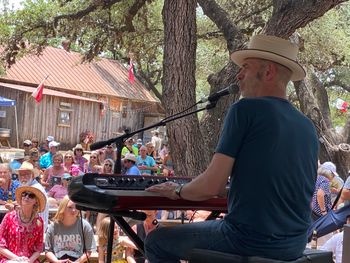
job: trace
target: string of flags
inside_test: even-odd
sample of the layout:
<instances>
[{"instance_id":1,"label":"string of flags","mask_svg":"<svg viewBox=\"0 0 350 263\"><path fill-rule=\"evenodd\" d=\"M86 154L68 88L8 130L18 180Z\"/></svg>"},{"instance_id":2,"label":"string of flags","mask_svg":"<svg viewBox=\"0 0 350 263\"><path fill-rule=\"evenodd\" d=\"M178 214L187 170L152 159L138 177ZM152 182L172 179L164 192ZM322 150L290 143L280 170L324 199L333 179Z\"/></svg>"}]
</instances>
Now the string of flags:
<instances>
[{"instance_id":1,"label":"string of flags","mask_svg":"<svg viewBox=\"0 0 350 263\"><path fill-rule=\"evenodd\" d=\"M343 100L339 98L336 99L334 104L337 109L344 113L346 113L347 112L349 108L349 104L348 102Z\"/></svg>"}]
</instances>

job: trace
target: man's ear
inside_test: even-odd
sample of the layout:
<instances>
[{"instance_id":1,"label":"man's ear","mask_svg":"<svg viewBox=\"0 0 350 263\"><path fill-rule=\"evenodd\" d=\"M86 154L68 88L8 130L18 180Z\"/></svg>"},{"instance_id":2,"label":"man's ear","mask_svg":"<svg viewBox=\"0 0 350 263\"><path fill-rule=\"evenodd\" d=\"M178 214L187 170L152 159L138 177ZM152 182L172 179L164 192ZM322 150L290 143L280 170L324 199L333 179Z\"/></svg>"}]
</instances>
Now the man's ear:
<instances>
[{"instance_id":1,"label":"man's ear","mask_svg":"<svg viewBox=\"0 0 350 263\"><path fill-rule=\"evenodd\" d=\"M277 74L277 66L273 63L268 63L266 67L265 68L264 74L265 80L269 81L274 80Z\"/></svg>"}]
</instances>

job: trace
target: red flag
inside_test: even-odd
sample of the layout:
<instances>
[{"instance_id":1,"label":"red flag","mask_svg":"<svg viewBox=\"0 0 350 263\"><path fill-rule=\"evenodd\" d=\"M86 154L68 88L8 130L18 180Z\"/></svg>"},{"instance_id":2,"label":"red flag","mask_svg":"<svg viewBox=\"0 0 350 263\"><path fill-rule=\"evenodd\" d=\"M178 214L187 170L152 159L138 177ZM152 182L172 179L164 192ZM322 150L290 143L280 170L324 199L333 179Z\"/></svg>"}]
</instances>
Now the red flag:
<instances>
[{"instance_id":1,"label":"red flag","mask_svg":"<svg viewBox=\"0 0 350 263\"><path fill-rule=\"evenodd\" d=\"M42 101L43 96L44 82L47 78L47 76L38 86L32 94L31 96L35 99L37 103L40 103L41 99Z\"/></svg>"},{"instance_id":2,"label":"red flag","mask_svg":"<svg viewBox=\"0 0 350 263\"><path fill-rule=\"evenodd\" d=\"M339 98L337 98L335 102L335 107L340 110L340 111L345 113L345 111L346 113L349 107L349 103Z\"/></svg>"},{"instance_id":3,"label":"red flag","mask_svg":"<svg viewBox=\"0 0 350 263\"><path fill-rule=\"evenodd\" d=\"M133 59L130 59L129 70L129 81L132 85L134 83L135 79L134 70L134 66L132 60Z\"/></svg>"}]
</instances>

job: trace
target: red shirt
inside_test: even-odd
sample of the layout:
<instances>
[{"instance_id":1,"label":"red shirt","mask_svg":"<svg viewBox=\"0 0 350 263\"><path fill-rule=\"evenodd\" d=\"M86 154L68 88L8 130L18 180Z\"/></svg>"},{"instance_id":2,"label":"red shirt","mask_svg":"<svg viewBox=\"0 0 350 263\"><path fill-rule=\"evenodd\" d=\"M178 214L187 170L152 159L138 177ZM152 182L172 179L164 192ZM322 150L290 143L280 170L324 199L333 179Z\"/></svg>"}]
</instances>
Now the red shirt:
<instances>
[{"instance_id":1,"label":"red shirt","mask_svg":"<svg viewBox=\"0 0 350 263\"><path fill-rule=\"evenodd\" d=\"M17 211L13 211L6 214L0 226L0 247L5 248L9 250L13 253L19 256L24 256L30 258L34 252L43 252L43 245L44 227L42 219L38 216L35 217L29 225L22 223L20 219ZM6 262L8 259L1 255L0 256L0 263ZM39 260L34 261L39 263Z\"/></svg>"}]
</instances>

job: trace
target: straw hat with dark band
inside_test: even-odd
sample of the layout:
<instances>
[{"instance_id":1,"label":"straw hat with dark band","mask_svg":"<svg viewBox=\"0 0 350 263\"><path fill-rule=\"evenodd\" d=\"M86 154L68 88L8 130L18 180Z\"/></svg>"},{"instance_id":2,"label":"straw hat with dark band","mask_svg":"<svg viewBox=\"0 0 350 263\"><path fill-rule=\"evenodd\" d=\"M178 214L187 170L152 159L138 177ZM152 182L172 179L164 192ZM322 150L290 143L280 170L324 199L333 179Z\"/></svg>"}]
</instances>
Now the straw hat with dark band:
<instances>
[{"instance_id":1,"label":"straw hat with dark band","mask_svg":"<svg viewBox=\"0 0 350 263\"><path fill-rule=\"evenodd\" d=\"M21 205L22 198L21 196L23 192L29 192L34 194L35 195L38 202L38 212L42 212L45 210L46 204L46 198L44 194L38 189L34 187L30 186L21 186L17 188L15 193L16 197L16 200L19 205Z\"/></svg>"},{"instance_id":2,"label":"straw hat with dark band","mask_svg":"<svg viewBox=\"0 0 350 263\"><path fill-rule=\"evenodd\" d=\"M298 47L294 44L287 40L273 36L261 35L256 35L251 38L247 49L238 50L232 53L231 56L232 61L239 66L243 65L245 59L250 58L254 58L263 59L275 62L280 64L286 67L292 71L291 81L301 80L304 79L306 75L305 71L301 65L296 61L297 59Z\"/></svg>"}]
</instances>

